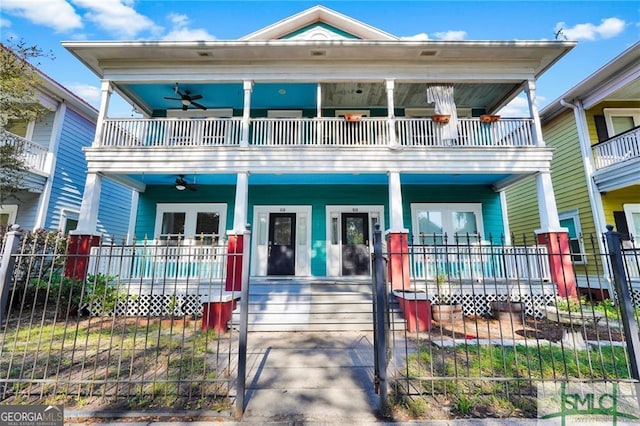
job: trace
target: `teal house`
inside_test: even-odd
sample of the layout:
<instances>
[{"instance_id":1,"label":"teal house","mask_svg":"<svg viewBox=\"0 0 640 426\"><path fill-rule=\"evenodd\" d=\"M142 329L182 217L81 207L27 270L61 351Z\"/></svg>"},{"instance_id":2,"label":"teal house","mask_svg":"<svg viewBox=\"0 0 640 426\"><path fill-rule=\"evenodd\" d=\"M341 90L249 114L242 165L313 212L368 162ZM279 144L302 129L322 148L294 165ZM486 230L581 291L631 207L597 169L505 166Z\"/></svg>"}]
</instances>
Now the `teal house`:
<instances>
[{"instance_id":1,"label":"teal house","mask_svg":"<svg viewBox=\"0 0 640 426\"><path fill-rule=\"evenodd\" d=\"M85 150L88 172L77 233L95 234L99 203L105 196L102 181L107 178L128 186L138 194L133 233L137 240L213 243L238 237L251 224L250 275L256 277L369 277L373 230L379 223L390 246L442 244L446 238L474 245L501 238L508 229L503 197L506 188L522 179L535 176L541 234L561 232L550 176L552 150L543 141L536 101L536 79L575 46L567 41L409 41L319 5L235 40L195 41L81 41L63 42L64 46L102 80L102 101L93 145ZM122 119L109 118L109 100L114 91L132 104L142 117ZM525 92L530 112L524 117L499 116L500 109Z\"/></svg>"}]
</instances>

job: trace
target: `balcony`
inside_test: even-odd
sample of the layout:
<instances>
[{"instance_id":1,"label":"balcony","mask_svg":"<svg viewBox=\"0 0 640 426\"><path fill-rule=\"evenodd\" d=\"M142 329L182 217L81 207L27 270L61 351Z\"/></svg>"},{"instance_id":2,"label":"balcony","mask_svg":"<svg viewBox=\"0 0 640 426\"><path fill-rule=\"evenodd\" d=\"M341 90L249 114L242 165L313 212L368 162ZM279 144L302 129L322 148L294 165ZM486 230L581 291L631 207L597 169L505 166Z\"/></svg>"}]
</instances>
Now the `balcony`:
<instances>
[{"instance_id":1,"label":"balcony","mask_svg":"<svg viewBox=\"0 0 640 426\"><path fill-rule=\"evenodd\" d=\"M640 126L616 136L608 140L595 144L592 148L596 171L612 166L619 164L628 160L640 158Z\"/></svg>"},{"instance_id":2,"label":"balcony","mask_svg":"<svg viewBox=\"0 0 640 426\"><path fill-rule=\"evenodd\" d=\"M593 175L594 181L600 192L606 192L628 187L634 185L640 185L640 175L637 171L640 164L640 127L637 127L603 142L593 145L592 149L595 166L595 171Z\"/></svg>"},{"instance_id":3,"label":"balcony","mask_svg":"<svg viewBox=\"0 0 640 426\"><path fill-rule=\"evenodd\" d=\"M491 123L486 123L477 118L461 118L458 123L458 138L447 139L443 130L446 125L435 122L429 118L397 118L390 120L386 117L376 118L365 117L358 121L347 121L343 118L255 118L250 121L249 145L262 146L309 146L346 147L360 145L417 147L527 147L535 146L531 131L533 119L504 119ZM242 139L242 122L239 117L229 118L195 119L169 118L145 119L105 119L102 137L98 142L99 147L140 147L149 148L239 146Z\"/></svg>"},{"instance_id":4,"label":"balcony","mask_svg":"<svg viewBox=\"0 0 640 426\"><path fill-rule=\"evenodd\" d=\"M5 145L10 145L18 149L21 153L26 165L30 171L42 174L47 173L46 166L46 162L48 153L48 149L36 143L14 134L7 132L3 132L1 137L0 144Z\"/></svg>"}]
</instances>

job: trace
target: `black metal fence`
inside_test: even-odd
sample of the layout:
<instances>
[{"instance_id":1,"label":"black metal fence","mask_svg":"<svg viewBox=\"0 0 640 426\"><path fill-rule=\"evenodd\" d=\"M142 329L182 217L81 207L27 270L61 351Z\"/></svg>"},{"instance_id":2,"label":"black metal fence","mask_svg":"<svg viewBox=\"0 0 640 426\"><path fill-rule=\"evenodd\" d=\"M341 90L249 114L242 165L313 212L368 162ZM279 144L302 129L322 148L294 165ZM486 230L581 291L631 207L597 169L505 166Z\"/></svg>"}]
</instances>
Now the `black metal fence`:
<instances>
[{"instance_id":1,"label":"black metal fence","mask_svg":"<svg viewBox=\"0 0 640 426\"><path fill-rule=\"evenodd\" d=\"M8 232L0 270L0 402L4 404L63 404L70 409L202 409L219 410L232 409L237 396L238 348L239 332L226 329L232 310L240 298L240 291L226 290L227 260L242 254L228 253L225 242L215 245L146 241L125 245L103 244L93 248L88 256L69 256L69 239L57 232L20 233ZM86 274L77 274L78 268L86 268Z\"/></svg>"},{"instance_id":2,"label":"black metal fence","mask_svg":"<svg viewBox=\"0 0 640 426\"><path fill-rule=\"evenodd\" d=\"M452 413L459 416L501 417L512 416L536 417L537 392L544 382L588 383L640 383L638 368L640 349L637 323L640 319L640 298L639 251L622 244L619 233L610 232L602 236L602 246L594 237L576 253L554 253L536 244L517 246L472 243L470 238L456 238L452 244L410 245L407 253L396 253L409 257L407 280L392 293L387 310L386 324L378 323L377 328L390 328L386 339L377 339L376 344L388 344L387 377L391 394L417 416L430 414L437 418L447 418ZM575 296L558 294L558 277L579 287ZM385 257L374 255L374 265L386 263ZM447 412L425 413L426 407ZM565 262L549 262L554 257ZM395 253L388 253L388 258L393 260ZM385 277L374 277L378 282Z\"/></svg>"}]
</instances>

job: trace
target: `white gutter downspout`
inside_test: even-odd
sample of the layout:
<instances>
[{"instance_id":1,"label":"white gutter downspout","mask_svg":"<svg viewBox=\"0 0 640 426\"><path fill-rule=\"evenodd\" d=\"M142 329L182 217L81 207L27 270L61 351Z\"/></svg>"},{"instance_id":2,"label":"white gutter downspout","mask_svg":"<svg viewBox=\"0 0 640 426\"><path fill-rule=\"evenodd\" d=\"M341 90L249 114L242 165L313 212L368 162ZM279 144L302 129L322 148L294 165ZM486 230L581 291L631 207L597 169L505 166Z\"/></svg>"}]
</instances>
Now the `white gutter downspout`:
<instances>
[{"instance_id":1,"label":"white gutter downspout","mask_svg":"<svg viewBox=\"0 0 640 426\"><path fill-rule=\"evenodd\" d=\"M578 136L585 174L590 204L593 213L594 225L598 234L606 231L605 225L604 210L601 197L593 179L594 165L591 147L590 138L586 121L586 116L585 111L581 103L575 104L567 102L561 98L560 103L563 107L570 108L573 110L576 123ZM606 253L603 240L598 236L597 241L600 253ZM602 265L608 265L603 255ZM605 275L608 284L609 281L606 275Z\"/></svg>"}]
</instances>

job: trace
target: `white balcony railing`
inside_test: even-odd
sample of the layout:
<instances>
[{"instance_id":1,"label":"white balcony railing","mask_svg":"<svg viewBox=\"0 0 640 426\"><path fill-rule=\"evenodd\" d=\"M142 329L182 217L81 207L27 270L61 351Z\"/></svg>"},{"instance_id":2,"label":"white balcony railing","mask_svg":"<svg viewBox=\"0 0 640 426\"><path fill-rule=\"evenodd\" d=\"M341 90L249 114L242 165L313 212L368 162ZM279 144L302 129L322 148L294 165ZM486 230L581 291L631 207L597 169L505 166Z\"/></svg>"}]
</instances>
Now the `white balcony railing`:
<instances>
[{"instance_id":1,"label":"white balcony railing","mask_svg":"<svg viewBox=\"0 0 640 426\"><path fill-rule=\"evenodd\" d=\"M183 146L239 145L241 137L241 123L240 118L186 119L173 119L158 118L154 119L105 119L102 138L98 146L121 147L160 147Z\"/></svg>"},{"instance_id":2,"label":"white balcony railing","mask_svg":"<svg viewBox=\"0 0 640 426\"><path fill-rule=\"evenodd\" d=\"M532 119L503 119L490 123L486 123L474 118L467 118L459 119L458 126L458 139L444 139L443 134L444 125L427 118L396 118L396 130L399 144L407 146L531 146L536 145L531 133Z\"/></svg>"},{"instance_id":3,"label":"white balcony railing","mask_svg":"<svg viewBox=\"0 0 640 426\"><path fill-rule=\"evenodd\" d=\"M390 134L389 118L385 117L364 118L358 121L347 121L343 118L255 118L251 120L250 144L260 146L356 146L365 145L386 146L396 143L403 146L427 147L432 146L479 146L518 147L535 145L531 133L532 119L504 119L491 123L484 123L476 118L459 119L457 139L443 139L442 125L434 122L429 118L394 118L392 124L396 134ZM240 145L242 124L239 116L231 119L170 119L166 118L152 119L107 119L104 123L103 136L98 146L119 147L221 146Z\"/></svg>"},{"instance_id":4,"label":"white balcony railing","mask_svg":"<svg viewBox=\"0 0 640 426\"><path fill-rule=\"evenodd\" d=\"M640 158L640 127L638 127L605 141L597 144L592 147L596 170L614 165L633 158Z\"/></svg>"},{"instance_id":5,"label":"white balcony railing","mask_svg":"<svg viewBox=\"0 0 640 426\"><path fill-rule=\"evenodd\" d=\"M20 150L26 165L30 170L47 173L46 165L48 150L47 148L41 145L14 134L4 131L6 132L2 132L2 140L0 140L0 144L13 146Z\"/></svg>"}]
</instances>

